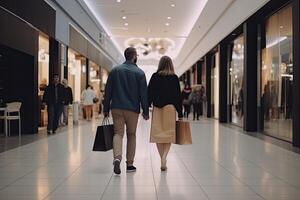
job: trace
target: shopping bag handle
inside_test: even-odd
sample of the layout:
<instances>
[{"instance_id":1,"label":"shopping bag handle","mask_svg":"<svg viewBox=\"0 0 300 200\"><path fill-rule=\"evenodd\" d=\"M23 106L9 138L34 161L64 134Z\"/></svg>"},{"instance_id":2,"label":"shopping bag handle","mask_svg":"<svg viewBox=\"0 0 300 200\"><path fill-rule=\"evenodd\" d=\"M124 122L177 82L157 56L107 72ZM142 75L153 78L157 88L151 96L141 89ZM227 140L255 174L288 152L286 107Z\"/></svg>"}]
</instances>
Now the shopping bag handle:
<instances>
[{"instance_id":1,"label":"shopping bag handle","mask_svg":"<svg viewBox=\"0 0 300 200\"><path fill-rule=\"evenodd\" d=\"M102 125L109 125L110 123L109 117L104 117L102 121Z\"/></svg>"}]
</instances>

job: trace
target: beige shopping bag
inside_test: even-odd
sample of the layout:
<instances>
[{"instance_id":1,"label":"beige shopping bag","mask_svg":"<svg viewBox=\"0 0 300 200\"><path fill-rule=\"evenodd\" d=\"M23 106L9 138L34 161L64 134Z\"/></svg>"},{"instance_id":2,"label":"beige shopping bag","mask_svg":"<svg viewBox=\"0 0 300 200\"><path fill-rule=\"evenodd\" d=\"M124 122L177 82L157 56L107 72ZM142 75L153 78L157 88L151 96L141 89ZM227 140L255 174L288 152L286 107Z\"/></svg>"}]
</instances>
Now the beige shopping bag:
<instances>
[{"instance_id":1,"label":"beige shopping bag","mask_svg":"<svg viewBox=\"0 0 300 200\"><path fill-rule=\"evenodd\" d=\"M150 136L150 142L153 143L175 143L176 139L176 111L173 105L167 105L162 108L155 107L153 108L152 117L151 129Z\"/></svg>"},{"instance_id":2,"label":"beige shopping bag","mask_svg":"<svg viewBox=\"0 0 300 200\"><path fill-rule=\"evenodd\" d=\"M182 145L191 144L192 144L192 140L190 127L190 123L186 121L177 121L176 124L176 144Z\"/></svg>"}]
</instances>

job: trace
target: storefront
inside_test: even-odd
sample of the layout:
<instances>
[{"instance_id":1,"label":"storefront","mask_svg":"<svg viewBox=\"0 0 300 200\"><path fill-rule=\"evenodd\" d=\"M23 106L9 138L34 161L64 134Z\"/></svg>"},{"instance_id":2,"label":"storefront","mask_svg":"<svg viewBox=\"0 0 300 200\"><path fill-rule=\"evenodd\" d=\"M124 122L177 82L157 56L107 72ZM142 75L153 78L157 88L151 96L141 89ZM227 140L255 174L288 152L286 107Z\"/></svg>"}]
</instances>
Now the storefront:
<instances>
[{"instance_id":1,"label":"storefront","mask_svg":"<svg viewBox=\"0 0 300 200\"><path fill-rule=\"evenodd\" d=\"M69 48L68 51L68 75L67 77L69 86L70 86L73 92L73 95L74 101L80 102L81 100L81 95L82 91L86 88L87 78L87 66L86 57L85 57L73 50Z\"/></svg>"},{"instance_id":2,"label":"storefront","mask_svg":"<svg viewBox=\"0 0 300 200\"><path fill-rule=\"evenodd\" d=\"M300 66L299 56L292 56L299 54L300 39L299 14L299 1L293 0L272 0L265 5L252 16L234 30L217 45L217 47L211 50L197 62L197 70L200 69L201 73L197 73L197 78L201 76L200 83L205 86L207 99L207 106L204 110L207 117L218 119L222 123L229 123L239 126L245 131L259 132L286 141L291 142L296 146L300 146L300 105L298 95L300 91L300 69L293 66ZM192 66L180 79L186 81L193 67ZM196 78L193 75L192 81Z\"/></svg>"},{"instance_id":3,"label":"storefront","mask_svg":"<svg viewBox=\"0 0 300 200\"><path fill-rule=\"evenodd\" d=\"M197 79L197 65L196 64L192 66L191 73L191 85L194 86L192 85L197 85L198 84Z\"/></svg>"},{"instance_id":4,"label":"storefront","mask_svg":"<svg viewBox=\"0 0 300 200\"><path fill-rule=\"evenodd\" d=\"M47 126L48 121L47 116L47 108L44 106L42 106L42 100L46 86L49 84L49 38L45 35L41 33L40 32L39 38L38 63L38 97L39 101L38 105L39 117L39 128Z\"/></svg>"},{"instance_id":5,"label":"storefront","mask_svg":"<svg viewBox=\"0 0 300 200\"><path fill-rule=\"evenodd\" d=\"M229 48L230 50L230 57L229 55L230 60L230 62L229 60L230 66L228 76L229 84L228 95L230 103L230 108L229 112L230 116L230 122L237 125L241 127L243 127L244 110L244 90L244 86L243 82L244 78L244 38L243 34L242 34L232 41Z\"/></svg>"},{"instance_id":6,"label":"storefront","mask_svg":"<svg viewBox=\"0 0 300 200\"><path fill-rule=\"evenodd\" d=\"M22 134L33 134L38 132L38 129L41 124L41 100L43 85L49 82L48 78L50 73L49 68L52 62L51 51L55 52L55 48L50 49L51 43L55 37L55 26L56 14L55 10L44 1L31 1L31 6L28 6L28 1L9 0L11 1L0 1L0 10L1 26L6 28L1 29L0 44L0 52L1 56L0 63L0 69L4 69L0 71L0 98L3 98L5 102L22 102L20 110L21 116L21 130ZM18 123L18 120L12 123L11 135L16 135L18 132L18 126L13 123ZM34 7L38 12L32 12Z\"/></svg>"},{"instance_id":7,"label":"storefront","mask_svg":"<svg viewBox=\"0 0 300 200\"><path fill-rule=\"evenodd\" d=\"M89 85L91 85L92 86L97 98L98 98L99 102L96 103L95 109L96 113L101 113L101 101L103 96L103 92L101 92L101 71L100 66L95 63L91 61L89 61Z\"/></svg>"},{"instance_id":8,"label":"storefront","mask_svg":"<svg viewBox=\"0 0 300 200\"><path fill-rule=\"evenodd\" d=\"M107 69L106 71L106 69L102 67L101 70L101 78L102 76L101 81L102 81L101 88L103 90L105 90L106 83L108 78L109 73Z\"/></svg>"},{"instance_id":9,"label":"storefront","mask_svg":"<svg viewBox=\"0 0 300 200\"><path fill-rule=\"evenodd\" d=\"M101 85L101 73L100 66L95 63L91 61L89 61L89 83L93 88L95 92L97 97L101 96L100 95L99 92L100 94L101 87L100 89Z\"/></svg>"},{"instance_id":10,"label":"storefront","mask_svg":"<svg viewBox=\"0 0 300 200\"><path fill-rule=\"evenodd\" d=\"M292 122L293 110L292 106L293 102L293 46L292 5L287 5L271 16L267 18L264 25L265 27L264 42L262 52L261 77L261 87L260 91L261 101L261 114L263 121L262 125L264 133L287 141L292 141L293 135Z\"/></svg>"}]
</instances>

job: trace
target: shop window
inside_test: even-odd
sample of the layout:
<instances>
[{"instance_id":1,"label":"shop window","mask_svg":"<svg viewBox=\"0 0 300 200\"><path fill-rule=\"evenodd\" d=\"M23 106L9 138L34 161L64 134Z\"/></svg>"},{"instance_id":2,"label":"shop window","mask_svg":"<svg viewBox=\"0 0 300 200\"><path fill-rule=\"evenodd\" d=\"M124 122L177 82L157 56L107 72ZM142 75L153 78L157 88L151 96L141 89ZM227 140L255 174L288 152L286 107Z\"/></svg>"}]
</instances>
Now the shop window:
<instances>
[{"instance_id":1,"label":"shop window","mask_svg":"<svg viewBox=\"0 0 300 200\"><path fill-rule=\"evenodd\" d=\"M264 129L265 133L285 140L292 141L292 102L293 66L293 62L292 19L292 6L290 5L282 9L267 19L265 23L265 40L266 42L265 47L262 51L261 86L261 111L264 121Z\"/></svg>"},{"instance_id":2,"label":"shop window","mask_svg":"<svg viewBox=\"0 0 300 200\"><path fill-rule=\"evenodd\" d=\"M87 74L86 65L86 58L78 53L71 49L69 49L68 52L68 81L69 85L72 89L74 98L74 101L80 102L81 98L81 94L82 92L86 87L86 72Z\"/></svg>"},{"instance_id":3,"label":"shop window","mask_svg":"<svg viewBox=\"0 0 300 200\"><path fill-rule=\"evenodd\" d=\"M231 122L237 125L242 127L243 125L244 112L243 108L244 100L243 81L244 71L244 36L242 35L233 41L231 49L231 65L229 71L230 94L229 97L230 97L231 117Z\"/></svg>"},{"instance_id":4,"label":"shop window","mask_svg":"<svg viewBox=\"0 0 300 200\"><path fill-rule=\"evenodd\" d=\"M100 87L101 83L100 74L100 69L99 65L98 65L91 61L89 61L89 78L90 78L89 82L90 84L93 88L97 96L99 97Z\"/></svg>"},{"instance_id":5,"label":"shop window","mask_svg":"<svg viewBox=\"0 0 300 200\"><path fill-rule=\"evenodd\" d=\"M49 83L49 40L46 36L40 35L39 38L39 42L38 61L38 89L39 87L38 93L39 101L38 105L39 115L39 126L44 128L47 124L47 112L46 107L42 107L42 98L46 87Z\"/></svg>"},{"instance_id":6,"label":"shop window","mask_svg":"<svg viewBox=\"0 0 300 200\"><path fill-rule=\"evenodd\" d=\"M101 113L101 105L103 96L103 92L101 92L101 75L100 66L95 63L91 61L89 61L89 84L92 86L97 98L99 99L99 101L96 105L95 107L95 111L98 113Z\"/></svg>"},{"instance_id":7,"label":"shop window","mask_svg":"<svg viewBox=\"0 0 300 200\"><path fill-rule=\"evenodd\" d=\"M102 88L104 91L108 77L108 73L109 74L107 70L103 68L101 68L102 74L101 72L102 78Z\"/></svg>"}]
</instances>

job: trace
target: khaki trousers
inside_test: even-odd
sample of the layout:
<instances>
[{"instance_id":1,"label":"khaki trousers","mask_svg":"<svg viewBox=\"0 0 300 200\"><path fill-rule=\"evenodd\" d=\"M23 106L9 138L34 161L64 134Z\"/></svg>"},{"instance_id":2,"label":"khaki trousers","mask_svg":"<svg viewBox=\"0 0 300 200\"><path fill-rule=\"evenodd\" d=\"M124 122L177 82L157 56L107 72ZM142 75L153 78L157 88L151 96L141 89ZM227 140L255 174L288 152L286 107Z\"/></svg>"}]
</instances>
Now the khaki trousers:
<instances>
[{"instance_id":1,"label":"khaki trousers","mask_svg":"<svg viewBox=\"0 0 300 200\"><path fill-rule=\"evenodd\" d=\"M84 107L86 115L86 119L89 120L91 120L92 119L93 105L85 105Z\"/></svg>"},{"instance_id":2,"label":"khaki trousers","mask_svg":"<svg viewBox=\"0 0 300 200\"><path fill-rule=\"evenodd\" d=\"M112 114L114 126L113 150L114 155L114 159L117 159L122 160L123 139L124 133L124 127L126 124L127 143L126 162L128 166L134 165L133 164L135 155L136 145L136 131L139 114L131 111L119 109L112 109Z\"/></svg>"},{"instance_id":3,"label":"khaki trousers","mask_svg":"<svg viewBox=\"0 0 300 200\"><path fill-rule=\"evenodd\" d=\"M66 126L68 124L68 120L69 110L69 105L64 105L63 116L63 122Z\"/></svg>"}]
</instances>

